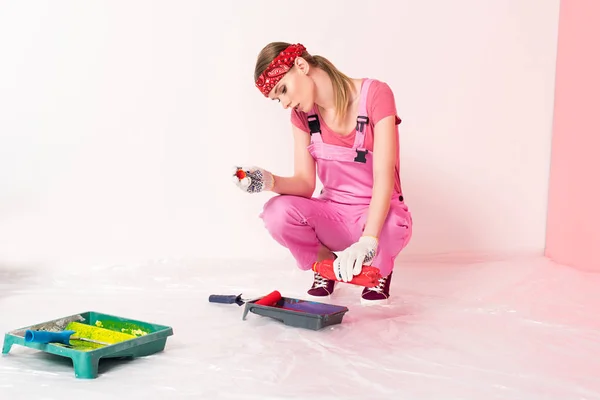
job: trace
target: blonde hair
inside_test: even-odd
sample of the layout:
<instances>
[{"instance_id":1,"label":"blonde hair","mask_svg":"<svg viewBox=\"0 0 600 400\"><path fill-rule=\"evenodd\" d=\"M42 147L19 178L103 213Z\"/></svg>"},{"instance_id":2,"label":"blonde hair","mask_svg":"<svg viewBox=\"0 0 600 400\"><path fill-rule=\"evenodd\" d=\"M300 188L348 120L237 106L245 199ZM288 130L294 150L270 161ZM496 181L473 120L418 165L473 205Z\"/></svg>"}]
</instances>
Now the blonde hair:
<instances>
[{"instance_id":1,"label":"blonde hair","mask_svg":"<svg viewBox=\"0 0 600 400\"><path fill-rule=\"evenodd\" d=\"M329 60L322 56L309 54L306 50L301 56L311 65L319 68L326 72L331 79L334 91L334 102L337 117L342 118L345 116L350 99L350 94L353 87L352 80L338 69ZM288 47L291 43L281 42L271 42L262 49L257 58L254 75L254 82L264 72L269 65L277 56L280 53Z\"/></svg>"}]
</instances>

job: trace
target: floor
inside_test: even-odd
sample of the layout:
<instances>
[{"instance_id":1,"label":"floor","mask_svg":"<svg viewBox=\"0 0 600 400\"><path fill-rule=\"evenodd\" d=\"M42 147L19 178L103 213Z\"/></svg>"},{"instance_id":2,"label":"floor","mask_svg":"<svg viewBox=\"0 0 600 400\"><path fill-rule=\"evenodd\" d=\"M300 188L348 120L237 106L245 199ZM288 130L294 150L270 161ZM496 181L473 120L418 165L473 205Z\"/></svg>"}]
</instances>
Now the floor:
<instances>
[{"instance_id":1,"label":"floor","mask_svg":"<svg viewBox=\"0 0 600 400\"><path fill-rule=\"evenodd\" d=\"M359 301L360 287L341 284L329 302L350 308L341 324L318 331L289 327L273 319L252 314L242 321L243 306L208 303L209 294L241 294L245 297L260 296L277 289L286 297L304 298L312 277L295 269L290 262L163 261L144 265L99 267L76 271L16 269L0 265L0 331L5 332L79 312L98 311L172 326L174 330L163 353L131 361L101 361L99 378L92 380L75 379L71 360L15 345L8 355L0 356L0 399L50 399L173 398L216 399L487 399L600 399L600 274L586 273L555 264L541 257L487 258L440 257L406 260L397 267L392 285L392 303L382 307L363 307Z\"/></svg>"}]
</instances>

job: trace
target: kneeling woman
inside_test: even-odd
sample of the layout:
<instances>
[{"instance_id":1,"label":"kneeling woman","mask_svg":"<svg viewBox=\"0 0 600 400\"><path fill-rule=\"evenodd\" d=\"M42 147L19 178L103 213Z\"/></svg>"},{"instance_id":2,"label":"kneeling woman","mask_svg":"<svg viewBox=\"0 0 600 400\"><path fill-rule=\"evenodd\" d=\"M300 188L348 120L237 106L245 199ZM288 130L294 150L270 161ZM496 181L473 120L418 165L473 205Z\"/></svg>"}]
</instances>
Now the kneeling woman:
<instances>
[{"instance_id":1,"label":"kneeling woman","mask_svg":"<svg viewBox=\"0 0 600 400\"><path fill-rule=\"evenodd\" d=\"M361 272L362 264L378 267L383 277L377 287L363 289L362 303L375 304L388 300L395 258L408 243L412 233L412 218L403 198L399 172L398 117L393 93L387 84L373 79L350 79L323 57L309 54L303 45L275 42L262 49L256 63L255 84L265 97L280 102L285 110L290 108L294 139L294 174L290 177L279 176L259 167L246 168L252 179L236 180L240 188L251 193L271 191L279 194L266 203L261 216L271 236L290 251L300 269L309 270L315 261L335 259L334 270L340 281L348 281ZM314 296L327 296L333 293L335 282L314 273L314 282L308 293ZM313 197L317 174L324 188L317 197Z\"/></svg>"}]
</instances>

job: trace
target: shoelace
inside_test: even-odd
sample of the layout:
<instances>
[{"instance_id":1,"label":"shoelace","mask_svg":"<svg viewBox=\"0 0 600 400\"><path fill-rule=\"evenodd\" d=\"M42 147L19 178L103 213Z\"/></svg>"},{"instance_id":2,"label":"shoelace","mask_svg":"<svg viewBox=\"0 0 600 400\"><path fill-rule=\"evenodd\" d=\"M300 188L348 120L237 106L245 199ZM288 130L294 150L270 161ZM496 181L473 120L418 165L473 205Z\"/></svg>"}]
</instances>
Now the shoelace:
<instances>
[{"instance_id":1,"label":"shoelace","mask_svg":"<svg viewBox=\"0 0 600 400\"><path fill-rule=\"evenodd\" d=\"M379 280L379 284L376 286L368 289L371 291L377 292L378 293L382 293L386 282L387 278L380 278Z\"/></svg>"},{"instance_id":2,"label":"shoelace","mask_svg":"<svg viewBox=\"0 0 600 400\"><path fill-rule=\"evenodd\" d=\"M328 282L328 280L327 279L322 277L320 274L316 273L315 272L314 283L313 285L315 289L320 287L323 288L327 288Z\"/></svg>"}]
</instances>

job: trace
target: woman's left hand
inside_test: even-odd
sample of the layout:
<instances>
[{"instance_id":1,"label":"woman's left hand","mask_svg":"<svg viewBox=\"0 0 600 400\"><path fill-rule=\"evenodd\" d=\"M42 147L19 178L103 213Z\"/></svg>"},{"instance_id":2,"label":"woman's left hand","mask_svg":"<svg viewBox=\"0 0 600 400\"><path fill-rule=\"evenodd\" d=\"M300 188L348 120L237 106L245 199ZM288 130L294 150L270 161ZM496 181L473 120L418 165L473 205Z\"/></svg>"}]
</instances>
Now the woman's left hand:
<instances>
[{"instance_id":1,"label":"woman's left hand","mask_svg":"<svg viewBox=\"0 0 600 400\"><path fill-rule=\"evenodd\" d=\"M360 274L363 265L370 265L377 251L378 243L377 238L369 236L362 236L358 241L342 251L335 253L337 257L334 262L333 269L335 274L341 281L348 282L352 280L354 276Z\"/></svg>"}]
</instances>

